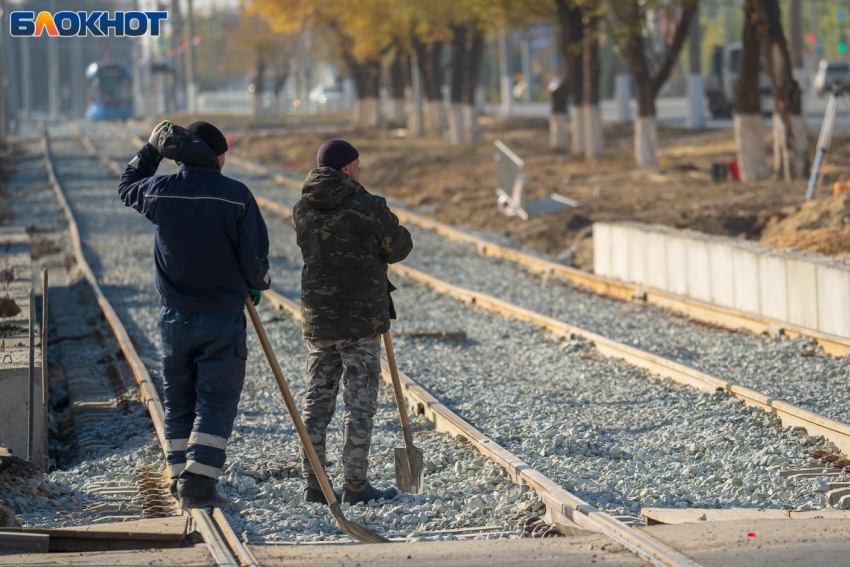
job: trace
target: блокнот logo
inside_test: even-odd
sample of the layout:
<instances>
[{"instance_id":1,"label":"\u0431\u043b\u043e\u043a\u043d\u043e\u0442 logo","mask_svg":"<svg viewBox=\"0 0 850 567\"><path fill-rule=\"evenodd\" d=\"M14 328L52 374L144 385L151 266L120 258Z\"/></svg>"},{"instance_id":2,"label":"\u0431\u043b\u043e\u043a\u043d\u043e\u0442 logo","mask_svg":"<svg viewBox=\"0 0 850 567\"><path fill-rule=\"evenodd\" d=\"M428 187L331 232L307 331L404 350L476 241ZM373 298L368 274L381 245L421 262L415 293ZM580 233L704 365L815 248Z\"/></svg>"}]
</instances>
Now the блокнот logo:
<instances>
[{"instance_id":1,"label":"\u0431\u043b\u043e\u043a\u043d\u043e\u0442 logo","mask_svg":"<svg viewBox=\"0 0 850 567\"><path fill-rule=\"evenodd\" d=\"M45 31L49 37L101 36L112 35L117 37L130 36L134 37L144 35L149 32L153 36L160 35L161 22L166 20L168 13L164 11L144 12L140 11L114 12L112 18L107 11L86 12L82 11L61 11L54 14L43 11L36 14L32 11L12 11L10 21L11 35L17 37L40 37Z\"/></svg>"}]
</instances>

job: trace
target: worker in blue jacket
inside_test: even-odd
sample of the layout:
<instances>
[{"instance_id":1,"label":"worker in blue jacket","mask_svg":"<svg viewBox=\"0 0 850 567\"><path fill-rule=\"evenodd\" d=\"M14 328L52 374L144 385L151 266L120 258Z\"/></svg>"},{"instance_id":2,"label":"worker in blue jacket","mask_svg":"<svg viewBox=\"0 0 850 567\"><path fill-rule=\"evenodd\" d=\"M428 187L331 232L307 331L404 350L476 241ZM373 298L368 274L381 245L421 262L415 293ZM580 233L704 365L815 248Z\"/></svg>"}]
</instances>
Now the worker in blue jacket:
<instances>
[{"instance_id":1,"label":"worker in blue jacket","mask_svg":"<svg viewBox=\"0 0 850 567\"><path fill-rule=\"evenodd\" d=\"M186 129L164 121L155 128L149 139L125 169L118 189L122 202L146 216L155 226L155 278L161 301L159 324L162 347L166 448L172 490L183 508L229 505L229 501L215 489L226 458L225 447L231 433L244 380L247 356L246 325L243 306L249 294L256 306L260 300L260 291L270 288L268 230L252 194L244 184L221 174L228 143L217 127L205 122L195 122ZM154 176L163 156L180 164L178 173L166 176Z\"/></svg>"}]
</instances>

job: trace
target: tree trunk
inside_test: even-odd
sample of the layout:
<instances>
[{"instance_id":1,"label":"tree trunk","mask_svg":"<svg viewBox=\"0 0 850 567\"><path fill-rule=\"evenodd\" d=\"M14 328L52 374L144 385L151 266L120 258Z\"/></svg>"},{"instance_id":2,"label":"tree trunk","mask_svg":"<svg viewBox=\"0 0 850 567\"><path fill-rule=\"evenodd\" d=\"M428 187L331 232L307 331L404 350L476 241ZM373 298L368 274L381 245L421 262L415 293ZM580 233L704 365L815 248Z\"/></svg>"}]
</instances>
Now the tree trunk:
<instances>
[{"instance_id":1,"label":"tree trunk","mask_svg":"<svg viewBox=\"0 0 850 567\"><path fill-rule=\"evenodd\" d=\"M485 45L483 34L479 31L475 30L471 33L469 48L466 60L466 67L463 98L464 106L464 127L466 143L471 144L476 144L480 142L480 130L478 122L479 112L479 105L476 95L478 90Z\"/></svg>"},{"instance_id":2,"label":"tree trunk","mask_svg":"<svg viewBox=\"0 0 850 567\"><path fill-rule=\"evenodd\" d=\"M429 124L431 133L439 137L447 130L447 122L445 108L443 102L441 89L442 83L442 68L441 63L443 47L443 43L439 41L426 45L414 38L413 42L421 72L425 95L428 101Z\"/></svg>"},{"instance_id":3,"label":"tree trunk","mask_svg":"<svg viewBox=\"0 0 850 567\"><path fill-rule=\"evenodd\" d=\"M687 124L690 129L697 130L704 128L705 120L704 110L705 104L705 94L701 69L701 34L698 8L692 17L689 41L689 53L688 98L689 103Z\"/></svg>"},{"instance_id":4,"label":"tree trunk","mask_svg":"<svg viewBox=\"0 0 850 567\"><path fill-rule=\"evenodd\" d=\"M464 134L463 105L465 64L467 56L467 38L469 30L466 25L451 25L452 35L452 56L450 80L450 104L448 125L450 142L455 145L461 145L466 143Z\"/></svg>"},{"instance_id":5,"label":"tree trunk","mask_svg":"<svg viewBox=\"0 0 850 567\"><path fill-rule=\"evenodd\" d=\"M634 137L635 156L638 167L657 167L659 163L657 155L658 138L655 99L675 66L689 31L691 20L698 7L698 0L684 4L681 9L681 17L655 73L651 73L649 64L645 55L648 51L643 39L644 15L640 5L640 0L612 0L609 4L624 28L620 41L620 50L627 58L635 87L638 106L638 117L635 124Z\"/></svg>"},{"instance_id":6,"label":"tree trunk","mask_svg":"<svg viewBox=\"0 0 850 567\"><path fill-rule=\"evenodd\" d=\"M261 117L262 109L262 100L264 85L266 62L262 51L258 48L256 55L256 66L254 86L253 113L254 119L258 119Z\"/></svg>"},{"instance_id":7,"label":"tree trunk","mask_svg":"<svg viewBox=\"0 0 850 567\"><path fill-rule=\"evenodd\" d=\"M572 119L570 123L571 131L570 153L574 155L583 155L585 150L584 87L583 51L584 33L584 24L582 12L578 6L570 0L558 0L567 2L566 13L567 28L566 33L569 44L566 63L573 106Z\"/></svg>"},{"instance_id":8,"label":"tree trunk","mask_svg":"<svg viewBox=\"0 0 850 567\"><path fill-rule=\"evenodd\" d=\"M600 82L601 74L600 57L599 16L591 15L585 18L584 26L582 63L583 73L583 98L582 117L584 121L584 141L585 157L590 158L601 156L603 151L603 133L600 106Z\"/></svg>"},{"instance_id":9,"label":"tree trunk","mask_svg":"<svg viewBox=\"0 0 850 567\"><path fill-rule=\"evenodd\" d=\"M404 66L408 59L397 49L389 69L390 83L390 96L388 118L389 125L398 128L403 127L406 123L405 100L405 88L406 84Z\"/></svg>"},{"instance_id":10,"label":"tree trunk","mask_svg":"<svg viewBox=\"0 0 850 567\"><path fill-rule=\"evenodd\" d=\"M564 69L558 86L551 92L550 99L549 132L549 145L551 149L559 151L569 151L569 130L568 111L570 88L569 78L572 73L571 41L569 12L570 4L568 0L557 0L557 16L559 31L558 35L560 55Z\"/></svg>"},{"instance_id":11,"label":"tree trunk","mask_svg":"<svg viewBox=\"0 0 850 567\"><path fill-rule=\"evenodd\" d=\"M808 173L807 137L802 114L802 91L793 76L789 50L782 27L780 9L778 0L759 0L760 24L760 36L766 71L770 79L775 101L774 121L774 141L775 169L782 172L786 180L803 177Z\"/></svg>"},{"instance_id":12,"label":"tree trunk","mask_svg":"<svg viewBox=\"0 0 850 567\"><path fill-rule=\"evenodd\" d=\"M734 94L734 127L738 161L742 181L747 181L766 178L769 174L763 142L764 134L760 100L761 100L759 78L761 65L760 60L758 29L758 0L746 0L744 8L744 25L740 58L739 77L733 88Z\"/></svg>"}]
</instances>

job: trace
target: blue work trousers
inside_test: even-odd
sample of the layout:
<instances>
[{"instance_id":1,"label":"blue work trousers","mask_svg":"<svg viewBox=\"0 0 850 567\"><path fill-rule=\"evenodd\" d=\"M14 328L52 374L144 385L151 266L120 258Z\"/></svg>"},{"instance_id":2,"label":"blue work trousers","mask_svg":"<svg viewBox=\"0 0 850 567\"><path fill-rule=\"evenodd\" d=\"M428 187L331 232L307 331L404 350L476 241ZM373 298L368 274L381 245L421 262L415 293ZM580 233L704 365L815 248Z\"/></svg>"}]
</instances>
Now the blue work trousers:
<instances>
[{"instance_id":1,"label":"blue work trousers","mask_svg":"<svg viewBox=\"0 0 850 567\"><path fill-rule=\"evenodd\" d=\"M246 320L243 312L228 314L207 314L183 311L162 307L159 320L162 349L166 448L169 471L172 478L176 478L183 470L217 479L226 458L225 447L232 430L244 381L247 356Z\"/></svg>"}]
</instances>

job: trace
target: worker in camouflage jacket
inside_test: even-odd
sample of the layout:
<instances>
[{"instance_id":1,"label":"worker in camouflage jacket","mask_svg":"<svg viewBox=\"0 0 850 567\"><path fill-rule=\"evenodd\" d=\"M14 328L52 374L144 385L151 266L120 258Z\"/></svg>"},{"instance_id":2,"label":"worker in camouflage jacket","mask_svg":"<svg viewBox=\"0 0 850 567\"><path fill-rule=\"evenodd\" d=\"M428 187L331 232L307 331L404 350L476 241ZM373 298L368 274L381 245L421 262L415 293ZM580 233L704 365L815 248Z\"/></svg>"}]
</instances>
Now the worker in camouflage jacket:
<instances>
[{"instance_id":1,"label":"worker in camouflage jacket","mask_svg":"<svg viewBox=\"0 0 850 567\"><path fill-rule=\"evenodd\" d=\"M390 292L394 290L387 277L387 265L404 260L413 248L411 236L388 207L384 198L370 194L360 183L359 152L344 140L331 140L322 145L317 156L317 168L309 173L303 186L301 199L293 209L298 242L303 258L301 302L303 334L309 344L307 387L303 408L304 424L324 466L326 429L334 413L340 380L344 387L345 418L342 460L345 480L341 500L352 504L396 497L396 489L379 490L371 486L367 477L369 452L380 377L380 335L390 329L390 318L395 318ZM311 502L325 502L315 475L302 448L302 470L306 482L305 499Z\"/></svg>"}]
</instances>

